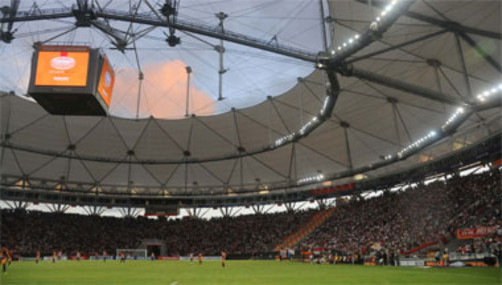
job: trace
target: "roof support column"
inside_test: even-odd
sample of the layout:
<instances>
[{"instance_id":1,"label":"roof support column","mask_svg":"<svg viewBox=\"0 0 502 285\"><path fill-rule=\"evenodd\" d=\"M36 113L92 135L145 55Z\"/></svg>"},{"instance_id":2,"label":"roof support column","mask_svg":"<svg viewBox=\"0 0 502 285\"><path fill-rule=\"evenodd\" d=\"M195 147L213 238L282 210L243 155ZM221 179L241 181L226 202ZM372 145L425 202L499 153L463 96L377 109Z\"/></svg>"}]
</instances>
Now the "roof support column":
<instances>
[{"instance_id":1,"label":"roof support column","mask_svg":"<svg viewBox=\"0 0 502 285\"><path fill-rule=\"evenodd\" d=\"M347 129L351 126L346 122L342 121L339 125L343 128L345 141L346 148L346 152L349 165L349 169L352 170L353 168L353 163L351 153L350 144L348 135L348 131Z\"/></svg>"},{"instance_id":2,"label":"roof support column","mask_svg":"<svg viewBox=\"0 0 502 285\"><path fill-rule=\"evenodd\" d=\"M225 51L223 39L220 39L220 44L219 46L215 46L216 51L219 53L219 72L218 70L219 78L218 100L220 101L224 99L223 94L223 74L228 70L224 68L224 61L223 63L224 58L223 56ZM220 12L215 15L219 19L219 23L218 27L219 27L221 32L224 33L224 28L223 24L224 20L228 17L228 15L222 12Z\"/></svg>"},{"instance_id":3,"label":"roof support column","mask_svg":"<svg viewBox=\"0 0 502 285\"><path fill-rule=\"evenodd\" d=\"M295 181L297 180L296 153L296 143L292 143L292 145L289 163L288 179L291 181Z\"/></svg>"},{"instance_id":4,"label":"roof support column","mask_svg":"<svg viewBox=\"0 0 502 285\"><path fill-rule=\"evenodd\" d=\"M323 0L319 0L320 16L321 30L322 36L323 50L326 51L327 51L328 47L327 40L328 42L326 28L324 11Z\"/></svg>"},{"instance_id":5,"label":"roof support column","mask_svg":"<svg viewBox=\"0 0 502 285\"><path fill-rule=\"evenodd\" d=\"M223 216L224 217L229 218L235 216L236 213L239 213L233 210L235 209L229 206L224 206L219 208L221 213Z\"/></svg>"},{"instance_id":6,"label":"roof support column","mask_svg":"<svg viewBox=\"0 0 502 285\"><path fill-rule=\"evenodd\" d=\"M255 215L256 214L263 214L265 205L256 204L258 205L252 205L251 207Z\"/></svg>"},{"instance_id":7,"label":"roof support column","mask_svg":"<svg viewBox=\"0 0 502 285\"><path fill-rule=\"evenodd\" d=\"M393 116L393 120L396 136L398 143L399 146L402 145L401 138L398 125L397 118L396 106L395 105L397 101L398 100L392 97L389 97L388 100L389 103L391 103L392 110Z\"/></svg>"},{"instance_id":8,"label":"roof support column","mask_svg":"<svg viewBox=\"0 0 502 285\"><path fill-rule=\"evenodd\" d=\"M135 41L133 41L134 50L136 61L137 66L138 70L138 81L139 79L138 89L136 115L136 119L140 118L139 117L140 105L141 96L142 84L144 79L144 75L141 69L139 58L136 46Z\"/></svg>"},{"instance_id":9,"label":"roof support column","mask_svg":"<svg viewBox=\"0 0 502 285\"><path fill-rule=\"evenodd\" d=\"M470 36L463 32L459 32L458 35L459 36L468 44L489 64L496 70L500 73L502 73L502 69L499 63L490 55L483 50Z\"/></svg>"},{"instance_id":10,"label":"roof support column","mask_svg":"<svg viewBox=\"0 0 502 285\"><path fill-rule=\"evenodd\" d=\"M191 67L190 66L186 66L187 78L187 82L186 99L186 108L185 117L189 117L189 105L190 87L190 75L192 71Z\"/></svg>"},{"instance_id":11,"label":"roof support column","mask_svg":"<svg viewBox=\"0 0 502 285\"><path fill-rule=\"evenodd\" d=\"M298 208L294 202L286 202L288 203L284 203L286 209L288 213L292 213L296 211L297 207Z\"/></svg>"},{"instance_id":12,"label":"roof support column","mask_svg":"<svg viewBox=\"0 0 502 285\"><path fill-rule=\"evenodd\" d=\"M54 213L65 213L70 207L69 205L59 204L48 204L47 206L50 211Z\"/></svg>"},{"instance_id":13,"label":"roof support column","mask_svg":"<svg viewBox=\"0 0 502 285\"><path fill-rule=\"evenodd\" d=\"M118 208L119 212L121 213L122 217L127 218L134 218L138 216L139 214L139 209L137 208L128 207L124 207L122 208Z\"/></svg>"},{"instance_id":14,"label":"roof support column","mask_svg":"<svg viewBox=\"0 0 502 285\"><path fill-rule=\"evenodd\" d=\"M325 210L327 207L327 200L325 199L319 199L317 200L316 201L316 202L318 206L319 210Z\"/></svg>"},{"instance_id":15,"label":"roof support column","mask_svg":"<svg viewBox=\"0 0 502 285\"><path fill-rule=\"evenodd\" d=\"M465 59L461 43L458 33L455 33L455 38L456 42L457 50L460 60L462 67L462 68L464 79L468 94L468 98L472 99L472 92L467 69L465 61Z\"/></svg>"},{"instance_id":16,"label":"roof support column","mask_svg":"<svg viewBox=\"0 0 502 285\"><path fill-rule=\"evenodd\" d=\"M388 77L379 74L356 68L350 65L338 68L338 72L345 76L353 76L363 80L365 80L402 91L422 97L432 100L455 105L463 105L465 104L464 100L459 99L446 95L442 93L415 85Z\"/></svg>"}]
</instances>

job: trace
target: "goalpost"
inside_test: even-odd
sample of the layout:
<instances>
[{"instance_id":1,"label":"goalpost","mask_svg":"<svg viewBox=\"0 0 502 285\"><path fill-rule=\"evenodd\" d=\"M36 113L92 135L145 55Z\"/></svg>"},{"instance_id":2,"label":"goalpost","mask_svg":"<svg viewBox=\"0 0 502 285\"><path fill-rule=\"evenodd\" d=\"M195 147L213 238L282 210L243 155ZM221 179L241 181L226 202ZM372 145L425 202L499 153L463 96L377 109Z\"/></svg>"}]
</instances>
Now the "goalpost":
<instances>
[{"instance_id":1,"label":"goalpost","mask_svg":"<svg viewBox=\"0 0 502 285\"><path fill-rule=\"evenodd\" d=\"M141 260L146 260L147 258L147 249L116 249L116 258L119 259L120 253L123 253L125 255L126 259Z\"/></svg>"}]
</instances>

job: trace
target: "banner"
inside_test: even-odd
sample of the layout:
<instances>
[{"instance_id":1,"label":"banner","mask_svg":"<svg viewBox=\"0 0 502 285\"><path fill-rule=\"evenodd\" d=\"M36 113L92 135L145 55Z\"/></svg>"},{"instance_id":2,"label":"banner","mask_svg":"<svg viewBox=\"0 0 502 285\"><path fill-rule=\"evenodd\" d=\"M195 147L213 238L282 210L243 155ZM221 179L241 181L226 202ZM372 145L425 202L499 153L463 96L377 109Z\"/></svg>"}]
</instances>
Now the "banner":
<instances>
[{"instance_id":1,"label":"banner","mask_svg":"<svg viewBox=\"0 0 502 285\"><path fill-rule=\"evenodd\" d=\"M221 256L204 256L203 259L205 261L221 261ZM190 257L188 256L181 256L180 255L179 260L183 261L190 260ZM198 262L198 256L196 255L194 255L194 261Z\"/></svg>"},{"instance_id":2,"label":"banner","mask_svg":"<svg viewBox=\"0 0 502 285\"><path fill-rule=\"evenodd\" d=\"M355 189L355 184L353 183L349 183L351 184L347 184L335 186L324 188L310 190L309 193L316 196L323 195L328 195L336 192L343 191L341 192Z\"/></svg>"},{"instance_id":3,"label":"banner","mask_svg":"<svg viewBox=\"0 0 502 285\"><path fill-rule=\"evenodd\" d=\"M492 234L496 232L496 226L479 226L477 227L472 228L458 229L457 232L457 239L471 239L485 236L486 235Z\"/></svg>"},{"instance_id":4,"label":"banner","mask_svg":"<svg viewBox=\"0 0 502 285\"><path fill-rule=\"evenodd\" d=\"M498 167L502 165L502 158L500 159L498 159L493 162L493 165L494 167Z\"/></svg>"},{"instance_id":5,"label":"banner","mask_svg":"<svg viewBox=\"0 0 502 285\"><path fill-rule=\"evenodd\" d=\"M321 254L324 249L325 248L314 248L313 250L314 254Z\"/></svg>"},{"instance_id":6,"label":"banner","mask_svg":"<svg viewBox=\"0 0 502 285\"><path fill-rule=\"evenodd\" d=\"M178 256L158 256L158 258L156 259L161 260L177 261L181 260L180 259L180 257Z\"/></svg>"},{"instance_id":7,"label":"banner","mask_svg":"<svg viewBox=\"0 0 502 285\"><path fill-rule=\"evenodd\" d=\"M409 255L416 252L428 247L435 245L439 243L439 241L432 241L434 242L430 242L419 245L419 246L405 252L402 252L402 255Z\"/></svg>"}]
</instances>

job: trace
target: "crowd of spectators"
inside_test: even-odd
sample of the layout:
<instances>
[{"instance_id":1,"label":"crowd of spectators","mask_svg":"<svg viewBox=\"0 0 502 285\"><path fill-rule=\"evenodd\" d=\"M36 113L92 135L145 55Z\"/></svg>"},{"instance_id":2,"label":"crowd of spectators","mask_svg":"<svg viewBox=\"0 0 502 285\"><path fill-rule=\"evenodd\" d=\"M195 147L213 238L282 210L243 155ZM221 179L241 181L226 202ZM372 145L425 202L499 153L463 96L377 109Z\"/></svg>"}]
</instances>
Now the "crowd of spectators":
<instances>
[{"instance_id":1,"label":"crowd of spectators","mask_svg":"<svg viewBox=\"0 0 502 285\"><path fill-rule=\"evenodd\" d=\"M105 251L114 254L117 248L137 248L143 239L156 239L165 241L168 255L185 255L191 252L201 252L205 254L217 254L222 250L235 254L254 254L272 251L283 239L303 226L315 212L314 210L291 213L258 214L233 217L213 218L209 220L192 218L174 219L121 218L18 210L1 210L2 228L0 244L16 250L23 255L33 255L38 250L45 254L55 250L70 254L78 251L89 254ZM380 196L368 199L353 196L349 201L337 203L335 213L300 242L301 249L316 248L328 248L359 255L366 255L370 250L388 254L402 253L425 243L438 241L445 243L454 238L456 229L477 226L498 225L500 232L501 218L500 171L494 170L483 174L457 177L424 185L420 184L402 191L386 191Z\"/></svg>"},{"instance_id":2,"label":"crowd of spectators","mask_svg":"<svg viewBox=\"0 0 502 285\"><path fill-rule=\"evenodd\" d=\"M219 254L221 250L235 254L251 254L273 251L276 244L280 243L283 237L290 234L307 221L314 211L304 211L293 214L284 213L245 215L234 217L213 218L209 220L193 218L188 218L169 220L162 219L105 217L84 215L17 210L2 210L2 223L1 244L13 249L23 255L34 255L38 249L44 254L50 254L53 250L62 251L66 254L73 254L77 251L87 254L106 251L115 255L116 249L137 249L143 239L155 239L165 241L168 255L186 255L191 252L201 252L205 254Z\"/></svg>"},{"instance_id":3,"label":"crowd of spectators","mask_svg":"<svg viewBox=\"0 0 502 285\"><path fill-rule=\"evenodd\" d=\"M481 225L485 226L496 225L500 228L501 222L501 175L497 169L483 174L461 177L457 176L447 180L434 182L427 185L421 184L404 191L386 191L380 196L369 199L352 199L348 202L343 204L339 203L333 215L301 242L303 247L312 248L332 248L346 252L365 254L372 252L405 252L424 244L437 242L444 247L451 240L455 238L455 233L458 228L466 228Z\"/></svg>"}]
</instances>

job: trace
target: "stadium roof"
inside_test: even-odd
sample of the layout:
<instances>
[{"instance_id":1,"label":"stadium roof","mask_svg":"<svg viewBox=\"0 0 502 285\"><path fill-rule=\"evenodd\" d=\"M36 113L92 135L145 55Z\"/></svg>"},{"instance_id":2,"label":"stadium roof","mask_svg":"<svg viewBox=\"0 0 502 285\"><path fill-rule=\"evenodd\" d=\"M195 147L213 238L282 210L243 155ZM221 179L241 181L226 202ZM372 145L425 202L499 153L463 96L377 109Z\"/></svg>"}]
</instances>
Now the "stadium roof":
<instances>
[{"instance_id":1,"label":"stadium roof","mask_svg":"<svg viewBox=\"0 0 502 285\"><path fill-rule=\"evenodd\" d=\"M281 95L269 97L258 104L207 116L194 115L181 119L165 119L152 116L143 118L54 116L46 113L40 106L18 94L4 92L1 98L2 154L2 187L18 187L21 180L27 186L48 185L54 191L81 191L95 194L111 192L127 195L163 195L167 197L233 195L248 192L258 193L283 192L333 180L335 184L344 184L361 178L377 176L424 162L477 142L501 130L501 109L499 104L483 105L492 91L497 97L502 93L500 64L502 31L500 1L450 1L438 2L416 1L409 6L397 3L401 8L386 13L395 13L397 18L381 36L371 33L371 23L387 24L379 18L389 2L371 1L328 1L327 33L333 35L327 51L318 55L319 50L309 50L318 68L306 76L299 69L295 85ZM350 52L350 45L360 38L368 43ZM335 104L329 115L324 113L326 100L333 99ZM297 37L309 39L309 33L302 33ZM326 68L338 79L328 78ZM337 56L343 56L343 60L329 61ZM9 45L2 43L1 48L8 49ZM146 10L144 16L155 14Z\"/></svg>"}]
</instances>

